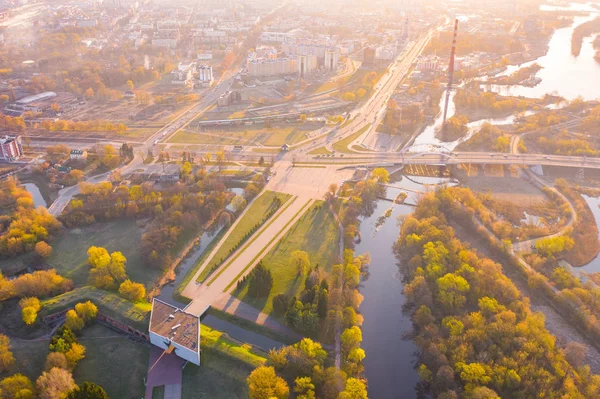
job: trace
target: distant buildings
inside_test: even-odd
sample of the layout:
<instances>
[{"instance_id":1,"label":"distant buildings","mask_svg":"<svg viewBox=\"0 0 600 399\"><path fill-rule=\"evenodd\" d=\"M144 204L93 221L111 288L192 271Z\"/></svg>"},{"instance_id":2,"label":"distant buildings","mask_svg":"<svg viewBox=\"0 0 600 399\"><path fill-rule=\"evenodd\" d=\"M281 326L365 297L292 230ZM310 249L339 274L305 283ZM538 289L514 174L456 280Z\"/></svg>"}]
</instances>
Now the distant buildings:
<instances>
[{"instance_id":1,"label":"distant buildings","mask_svg":"<svg viewBox=\"0 0 600 399\"><path fill-rule=\"evenodd\" d=\"M239 102L242 100L242 96L240 92L238 91L228 91L224 93L217 99L217 106L221 107L230 105L230 104L234 103Z\"/></svg>"},{"instance_id":2,"label":"distant buildings","mask_svg":"<svg viewBox=\"0 0 600 399\"><path fill-rule=\"evenodd\" d=\"M0 139L0 160L11 161L18 159L23 156L23 148L22 141L20 136L5 136Z\"/></svg>"},{"instance_id":3,"label":"distant buildings","mask_svg":"<svg viewBox=\"0 0 600 399\"><path fill-rule=\"evenodd\" d=\"M254 58L250 57L247 61L247 68L248 76L253 77L260 77L280 75L288 75L298 73L298 58L294 57L278 58L274 59L262 58Z\"/></svg>"},{"instance_id":4,"label":"distant buildings","mask_svg":"<svg viewBox=\"0 0 600 399\"><path fill-rule=\"evenodd\" d=\"M78 107L79 101L76 96L70 93L62 92L57 93L53 92L44 92L35 95L27 96L16 101L6 104L3 111L6 115L13 116L21 116L26 112L41 113L50 115L58 113L52 109L55 103L58 107L58 112L65 112L72 110Z\"/></svg>"}]
</instances>

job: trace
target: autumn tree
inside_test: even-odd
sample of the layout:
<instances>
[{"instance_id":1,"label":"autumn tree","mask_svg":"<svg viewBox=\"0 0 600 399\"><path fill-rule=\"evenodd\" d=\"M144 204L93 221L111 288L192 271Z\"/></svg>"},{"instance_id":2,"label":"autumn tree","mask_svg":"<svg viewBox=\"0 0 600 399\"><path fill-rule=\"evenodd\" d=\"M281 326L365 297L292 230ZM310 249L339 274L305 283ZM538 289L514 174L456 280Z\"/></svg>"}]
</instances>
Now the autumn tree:
<instances>
[{"instance_id":1,"label":"autumn tree","mask_svg":"<svg viewBox=\"0 0 600 399\"><path fill-rule=\"evenodd\" d=\"M145 298L146 294L145 288L143 284L133 282L127 278L119 287L119 292L122 297L131 301L139 301Z\"/></svg>"},{"instance_id":2,"label":"autumn tree","mask_svg":"<svg viewBox=\"0 0 600 399\"><path fill-rule=\"evenodd\" d=\"M305 251L297 250L291 253L291 261L297 271L298 275L305 275L310 268L310 260L308 255Z\"/></svg>"},{"instance_id":3,"label":"autumn tree","mask_svg":"<svg viewBox=\"0 0 600 399\"><path fill-rule=\"evenodd\" d=\"M79 331L84 327L85 323L83 319L79 317L79 316L75 310L71 309L70 308L65 315L65 326L69 328L71 330L75 332Z\"/></svg>"},{"instance_id":4,"label":"autumn tree","mask_svg":"<svg viewBox=\"0 0 600 399\"><path fill-rule=\"evenodd\" d=\"M52 254L53 250L51 246L44 241L40 241L35 244L35 251L41 258L45 259L49 258Z\"/></svg>"},{"instance_id":5,"label":"autumn tree","mask_svg":"<svg viewBox=\"0 0 600 399\"><path fill-rule=\"evenodd\" d=\"M90 301L87 301L82 303L77 303L75 306L75 310L77 314L85 323L89 323L91 321L95 319L98 313L98 309L95 304Z\"/></svg>"},{"instance_id":6,"label":"autumn tree","mask_svg":"<svg viewBox=\"0 0 600 399\"><path fill-rule=\"evenodd\" d=\"M368 399L367 393L366 384L362 381L356 378L348 378L346 381L344 391L340 393L339 399Z\"/></svg>"},{"instance_id":7,"label":"autumn tree","mask_svg":"<svg viewBox=\"0 0 600 399\"><path fill-rule=\"evenodd\" d=\"M48 371L55 367L65 369L65 370L69 369L68 362L66 357L64 353L60 352L50 352L46 358L45 366L45 370Z\"/></svg>"},{"instance_id":8,"label":"autumn tree","mask_svg":"<svg viewBox=\"0 0 600 399\"><path fill-rule=\"evenodd\" d=\"M5 378L0 382L0 397L7 399L29 399L34 397L35 389L33 384L31 380L27 377L21 374L15 374Z\"/></svg>"},{"instance_id":9,"label":"autumn tree","mask_svg":"<svg viewBox=\"0 0 600 399\"><path fill-rule=\"evenodd\" d=\"M310 377L297 377L294 382L295 384L294 390L297 399L315 399L315 386L312 382Z\"/></svg>"},{"instance_id":10,"label":"autumn tree","mask_svg":"<svg viewBox=\"0 0 600 399\"><path fill-rule=\"evenodd\" d=\"M250 399L270 399L274 398L281 399L287 399L289 395L289 388L284 379L276 375L275 370L273 367L260 366L253 371L252 372L247 379L248 391Z\"/></svg>"},{"instance_id":11,"label":"autumn tree","mask_svg":"<svg viewBox=\"0 0 600 399\"><path fill-rule=\"evenodd\" d=\"M371 177L376 178L379 183L385 184L389 182L389 172L384 168L375 168L371 173Z\"/></svg>"},{"instance_id":12,"label":"autumn tree","mask_svg":"<svg viewBox=\"0 0 600 399\"><path fill-rule=\"evenodd\" d=\"M22 311L22 319L25 324L30 325L34 323L37 318L37 314L41 307L39 299L35 297L24 297L19 301L19 305Z\"/></svg>"},{"instance_id":13,"label":"autumn tree","mask_svg":"<svg viewBox=\"0 0 600 399\"><path fill-rule=\"evenodd\" d=\"M85 381L83 384L69 392L65 399L110 399L106 393L102 387L98 385L91 382Z\"/></svg>"},{"instance_id":14,"label":"autumn tree","mask_svg":"<svg viewBox=\"0 0 600 399\"><path fill-rule=\"evenodd\" d=\"M0 374L6 371L15 363L15 359L11 350L10 339L6 335L0 334Z\"/></svg>"},{"instance_id":15,"label":"autumn tree","mask_svg":"<svg viewBox=\"0 0 600 399\"><path fill-rule=\"evenodd\" d=\"M91 284L99 288L108 289L115 289L117 284L118 284L126 279L126 273L125 266L127 261L121 252L114 252L109 255L108 251L105 248L92 246L88 250L88 260L92 268L90 271L89 280Z\"/></svg>"},{"instance_id":16,"label":"autumn tree","mask_svg":"<svg viewBox=\"0 0 600 399\"><path fill-rule=\"evenodd\" d=\"M242 211L245 207L246 205L246 201L243 196L237 195L232 199L231 203L232 209L233 207L234 212L238 213Z\"/></svg>"},{"instance_id":17,"label":"autumn tree","mask_svg":"<svg viewBox=\"0 0 600 399\"><path fill-rule=\"evenodd\" d=\"M86 349L83 345L76 342L74 342L69 350L64 353L69 369L72 370L75 368L79 361L83 359L85 356Z\"/></svg>"},{"instance_id":18,"label":"autumn tree","mask_svg":"<svg viewBox=\"0 0 600 399\"><path fill-rule=\"evenodd\" d=\"M72 374L68 371L60 368L53 368L49 371L45 372L37 379L36 384L40 399L62 399L67 393L76 387Z\"/></svg>"}]
</instances>

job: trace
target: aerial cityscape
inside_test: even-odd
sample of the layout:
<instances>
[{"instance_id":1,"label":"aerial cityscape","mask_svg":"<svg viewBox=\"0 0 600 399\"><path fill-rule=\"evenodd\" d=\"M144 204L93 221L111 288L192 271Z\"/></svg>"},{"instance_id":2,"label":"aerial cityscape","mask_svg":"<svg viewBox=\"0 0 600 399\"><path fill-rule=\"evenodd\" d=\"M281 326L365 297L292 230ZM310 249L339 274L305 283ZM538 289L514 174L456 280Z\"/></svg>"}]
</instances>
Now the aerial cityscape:
<instances>
[{"instance_id":1,"label":"aerial cityscape","mask_svg":"<svg viewBox=\"0 0 600 399\"><path fill-rule=\"evenodd\" d=\"M179 0L1 0L0 11L0 399L316 399L497 399L600 399L600 0L322 0Z\"/></svg>"}]
</instances>

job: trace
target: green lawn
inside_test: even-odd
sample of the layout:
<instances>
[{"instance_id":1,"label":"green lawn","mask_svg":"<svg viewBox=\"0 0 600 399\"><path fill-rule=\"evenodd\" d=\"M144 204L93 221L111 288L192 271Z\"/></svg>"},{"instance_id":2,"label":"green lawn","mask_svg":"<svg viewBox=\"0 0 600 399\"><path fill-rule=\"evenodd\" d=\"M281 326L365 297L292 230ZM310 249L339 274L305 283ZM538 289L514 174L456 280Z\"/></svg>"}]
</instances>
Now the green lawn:
<instances>
[{"instance_id":1,"label":"green lawn","mask_svg":"<svg viewBox=\"0 0 600 399\"><path fill-rule=\"evenodd\" d=\"M269 297L265 299L258 300L246 297L247 287L235 293L236 296L268 314L272 311L272 300L274 296L284 293L297 296L304 288L304 282L305 276L299 276L295 267L290 262L290 254L298 249L308 253L312 269L318 264L320 268L329 271L338 258L339 252L339 227L334 217L322 201L318 201L310 207L307 211L275 246L262 259L264 265L272 272L274 284Z\"/></svg>"},{"instance_id":2,"label":"green lawn","mask_svg":"<svg viewBox=\"0 0 600 399\"><path fill-rule=\"evenodd\" d=\"M240 398L247 397L246 379L252 370L257 366L265 363L266 359L263 355L253 352L248 345L235 342L229 339L222 333L201 325L201 367L189 364L184 368L183 375L182 398L187 399L205 398L220 399Z\"/></svg>"},{"instance_id":3,"label":"green lawn","mask_svg":"<svg viewBox=\"0 0 600 399\"><path fill-rule=\"evenodd\" d=\"M147 373L149 354L148 346L134 342L128 338L101 325L95 324L84 329L79 340L86 348L85 358L77 366L74 372L74 378L78 384L87 381L96 383L103 387L110 398L137 399L143 397L145 392L144 379Z\"/></svg>"},{"instance_id":4,"label":"green lawn","mask_svg":"<svg viewBox=\"0 0 600 399\"><path fill-rule=\"evenodd\" d=\"M274 207L273 199L280 198L282 206L291 197L290 195L271 191L265 191L262 195L261 194L243 215L240 221L227 237L216 253L210 263L203 269L198 278L198 282L203 282L209 274L212 267L230 254L230 252L244 237L254 226L262 220L267 213Z\"/></svg>"},{"instance_id":5,"label":"green lawn","mask_svg":"<svg viewBox=\"0 0 600 399\"><path fill-rule=\"evenodd\" d=\"M168 143L211 144L216 145L250 145L254 143L259 143L268 146L280 146L284 144L294 144L306 139L306 133L317 129L321 126L308 125L275 127L269 128L237 127L226 128L221 131L209 132L210 133L217 133L219 137L205 134L187 131L177 131L168 141Z\"/></svg>"},{"instance_id":6,"label":"green lawn","mask_svg":"<svg viewBox=\"0 0 600 399\"><path fill-rule=\"evenodd\" d=\"M150 267L144 263L139 251L140 242L143 230L139 228L134 220L126 219L125 220L113 221L105 223L97 223L91 226L69 230L57 239L51 243L53 250L53 254L48 260L48 264L56 269L59 274L72 279L77 286L85 285L87 281L89 270L87 251L90 246L98 246L106 248L110 252L121 251L127 259L126 269L131 280L145 284L147 288L151 287L160 274L160 270Z\"/></svg>"},{"instance_id":7,"label":"green lawn","mask_svg":"<svg viewBox=\"0 0 600 399\"><path fill-rule=\"evenodd\" d=\"M345 153L352 153L353 151L348 148L350 144L364 133L371 125L366 125L356 132L349 136L339 141L335 142L332 146L335 151Z\"/></svg>"},{"instance_id":8,"label":"green lawn","mask_svg":"<svg viewBox=\"0 0 600 399\"><path fill-rule=\"evenodd\" d=\"M106 315L116 319L123 323L131 326L143 332L147 330L151 308L151 304L147 302L138 302L134 303L126 300L115 293L101 290L91 286L85 286L55 297L42 301L42 309L40 313L41 318L48 315L73 307L75 304L89 300L96 304L100 312Z\"/></svg>"},{"instance_id":9,"label":"green lawn","mask_svg":"<svg viewBox=\"0 0 600 399\"><path fill-rule=\"evenodd\" d=\"M307 153L310 155L324 155L331 154L331 152L324 146L315 149Z\"/></svg>"},{"instance_id":10,"label":"green lawn","mask_svg":"<svg viewBox=\"0 0 600 399\"><path fill-rule=\"evenodd\" d=\"M44 370L46 357L49 352L48 346L50 340L28 341L11 340L11 346L13 354L15 358L15 365L11 372L0 373L0 379L14 373L20 373L25 375L33 381L35 381Z\"/></svg>"}]
</instances>

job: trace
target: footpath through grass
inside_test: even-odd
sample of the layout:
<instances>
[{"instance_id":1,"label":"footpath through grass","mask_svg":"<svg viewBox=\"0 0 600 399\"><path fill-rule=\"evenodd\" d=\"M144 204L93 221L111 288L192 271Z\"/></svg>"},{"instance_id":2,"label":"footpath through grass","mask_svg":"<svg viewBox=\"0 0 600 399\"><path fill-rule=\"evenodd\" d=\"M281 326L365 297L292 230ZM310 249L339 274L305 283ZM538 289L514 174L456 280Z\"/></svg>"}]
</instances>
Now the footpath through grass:
<instances>
[{"instance_id":1,"label":"footpath through grass","mask_svg":"<svg viewBox=\"0 0 600 399\"><path fill-rule=\"evenodd\" d=\"M318 264L320 268L329 271L337 259L339 252L340 231L337 222L323 201L318 201L310 207L307 211L275 246L262 259L263 265L270 270L273 276L273 287L268 298L256 299L247 296L247 285L240 291L233 292L235 296L268 314L272 313L272 301L274 296L284 293L293 296L298 296L303 289L306 275L299 275L298 271L291 261L291 253L297 250L301 250L308 253L312 269Z\"/></svg>"},{"instance_id":2,"label":"footpath through grass","mask_svg":"<svg viewBox=\"0 0 600 399\"><path fill-rule=\"evenodd\" d=\"M143 284L148 288L152 286L161 273L159 269L151 267L143 261L139 249L143 229L139 228L134 220L126 219L102 223L97 223L93 225L69 230L52 242L53 252L47 262L52 267L56 269L59 274L73 280L76 286L86 285L90 268L88 261L87 249L91 246L105 247L109 252L120 251L127 259L126 271L130 279Z\"/></svg>"},{"instance_id":3,"label":"footpath through grass","mask_svg":"<svg viewBox=\"0 0 600 399\"><path fill-rule=\"evenodd\" d=\"M265 191L254 201L242 216L242 218L239 222L226 238L213 257L208 265L203 269L196 281L202 282L208 277L214 267L224 262L229 255L233 253L235 248L239 245L246 236L250 234L253 228L262 221L268 214L276 209L276 205L275 198L279 198L282 207L291 195L269 191Z\"/></svg>"},{"instance_id":4,"label":"footpath through grass","mask_svg":"<svg viewBox=\"0 0 600 399\"><path fill-rule=\"evenodd\" d=\"M336 152L349 153L354 153L348 147L352 142L360 137L363 133L369 129L370 125L368 124L356 132L349 136L345 138L334 143L332 147Z\"/></svg>"},{"instance_id":5,"label":"footpath through grass","mask_svg":"<svg viewBox=\"0 0 600 399\"><path fill-rule=\"evenodd\" d=\"M201 325L201 367L189 363L183 370L182 399L208 398L215 399L223 399L247 397L246 379L254 368L265 363L266 359L262 353L254 352L249 345L235 342L219 331L211 329L205 325Z\"/></svg>"}]
</instances>

